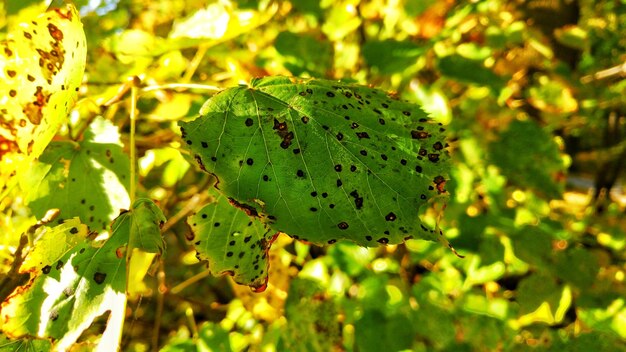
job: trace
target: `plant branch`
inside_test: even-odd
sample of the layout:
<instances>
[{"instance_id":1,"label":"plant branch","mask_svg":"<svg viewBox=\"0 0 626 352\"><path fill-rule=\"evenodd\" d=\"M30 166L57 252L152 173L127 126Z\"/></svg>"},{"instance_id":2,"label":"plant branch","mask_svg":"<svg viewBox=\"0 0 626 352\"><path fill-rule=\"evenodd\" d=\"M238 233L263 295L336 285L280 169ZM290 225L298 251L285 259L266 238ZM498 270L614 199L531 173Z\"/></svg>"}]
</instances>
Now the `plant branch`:
<instances>
[{"instance_id":1,"label":"plant branch","mask_svg":"<svg viewBox=\"0 0 626 352\"><path fill-rule=\"evenodd\" d=\"M617 75L626 75L626 62L622 63L624 64L617 65L607 69L601 70L593 74L588 75L581 77L581 82L586 84L591 82L605 79Z\"/></svg>"}]
</instances>

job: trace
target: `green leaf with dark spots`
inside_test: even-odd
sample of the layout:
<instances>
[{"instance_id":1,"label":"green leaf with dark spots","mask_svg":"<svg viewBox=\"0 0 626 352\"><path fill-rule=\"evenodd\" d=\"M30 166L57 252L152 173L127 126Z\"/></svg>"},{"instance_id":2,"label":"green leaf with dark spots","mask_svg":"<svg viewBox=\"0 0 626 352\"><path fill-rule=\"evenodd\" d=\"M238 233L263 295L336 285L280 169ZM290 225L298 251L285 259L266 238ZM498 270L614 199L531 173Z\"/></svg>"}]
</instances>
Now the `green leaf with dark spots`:
<instances>
[{"instance_id":1,"label":"green leaf with dark spots","mask_svg":"<svg viewBox=\"0 0 626 352\"><path fill-rule=\"evenodd\" d=\"M217 194L215 200L187 219L193 233L192 241L197 252L198 259L207 261L208 267L212 274L217 276L227 274L232 275L236 283L248 285L260 291L265 288L268 278L269 263L267 253L276 233L266 228L261 222L229 204L229 200L226 196Z\"/></svg>"},{"instance_id":2,"label":"green leaf with dark spots","mask_svg":"<svg viewBox=\"0 0 626 352\"><path fill-rule=\"evenodd\" d=\"M98 119L91 124L81 142L52 142L22 181L22 188L27 191L29 205L35 215L40 219L50 209L59 208L61 220L78 217L93 230L104 230L119 213L121 209L127 209L129 205L128 186L129 160L122 148L117 129L109 121Z\"/></svg>"},{"instance_id":3,"label":"green leaf with dark spots","mask_svg":"<svg viewBox=\"0 0 626 352\"><path fill-rule=\"evenodd\" d=\"M184 142L201 168L217 177L217 189L235 205L273 229L316 244L331 244L339 240L348 239L365 246L400 243L408 238L437 239L436 232L423 224L419 218L420 208L443 192L448 170L448 153L442 125L433 122L419 106L402 101L377 89L325 80L302 80L283 77L270 77L255 80L248 86L230 88L216 95L205 104L195 120L180 123Z\"/></svg>"}]
</instances>

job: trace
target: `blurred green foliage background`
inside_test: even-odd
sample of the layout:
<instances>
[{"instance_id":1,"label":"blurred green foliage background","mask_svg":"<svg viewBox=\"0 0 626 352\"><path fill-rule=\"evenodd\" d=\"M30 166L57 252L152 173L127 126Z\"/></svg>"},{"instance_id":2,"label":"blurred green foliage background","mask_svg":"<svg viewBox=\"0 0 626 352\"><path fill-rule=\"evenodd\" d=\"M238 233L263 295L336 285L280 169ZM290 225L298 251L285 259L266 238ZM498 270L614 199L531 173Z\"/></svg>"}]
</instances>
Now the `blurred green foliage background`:
<instances>
[{"instance_id":1,"label":"blurred green foliage background","mask_svg":"<svg viewBox=\"0 0 626 352\"><path fill-rule=\"evenodd\" d=\"M142 194L157 200L169 220L164 233L168 246L142 299L133 301L123 349L136 352L158 347L166 351L401 351L492 351L496 350L605 351L626 350L626 198L623 174L626 162L626 4L624 0L437 1L431 0L306 0L280 1L78 0L89 48L86 76L78 108L81 123L89 123L128 78L137 74L145 87L162 87L142 90L138 134ZM323 248L295 242L283 235L271 249L270 287L261 295L233 284L228 277L206 279L185 236L189 231L181 220L205 201L208 176L194 169L180 153L177 120L195 114L209 95L203 89L182 89L166 85L188 82L227 88L267 74L339 79L377 86L423 106L450 130L453 170L447 188L451 195L439 224L464 260L436 243L411 240L404 245L363 248L346 242ZM128 133L128 103L108 106L103 116ZM7 1L0 25L9 27L11 16L35 1Z\"/></svg>"}]
</instances>

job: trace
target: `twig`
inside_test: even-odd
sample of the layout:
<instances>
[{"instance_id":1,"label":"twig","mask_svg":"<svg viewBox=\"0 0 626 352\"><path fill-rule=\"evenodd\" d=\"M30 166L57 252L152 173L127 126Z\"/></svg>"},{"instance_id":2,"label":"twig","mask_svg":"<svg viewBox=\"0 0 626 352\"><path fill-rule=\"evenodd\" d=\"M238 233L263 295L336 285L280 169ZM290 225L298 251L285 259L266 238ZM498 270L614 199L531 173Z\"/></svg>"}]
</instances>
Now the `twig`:
<instances>
[{"instance_id":1,"label":"twig","mask_svg":"<svg viewBox=\"0 0 626 352\"><path fill-rule=\"evenodd\" d=\"M147 86L141 89L141 93L157 90L167 90L188 89L194 89L210 91L221 91L222 88L215 86L202 84L192 83L171 83L167 84Z\"/></svg>"},{"instance_id":2,"label":"twig","mask_svg":"<svg viewBox=\"0 0 626 352\"><path fill-rule=\"evenodd\" d=\"M593 74L584 76L581 78L581 82L586 84L591 82L608 78L617 75L626 75L626 62L622 63L624 64L617 65L613 67L599 71Z\"/></svg>"}]
</instances>

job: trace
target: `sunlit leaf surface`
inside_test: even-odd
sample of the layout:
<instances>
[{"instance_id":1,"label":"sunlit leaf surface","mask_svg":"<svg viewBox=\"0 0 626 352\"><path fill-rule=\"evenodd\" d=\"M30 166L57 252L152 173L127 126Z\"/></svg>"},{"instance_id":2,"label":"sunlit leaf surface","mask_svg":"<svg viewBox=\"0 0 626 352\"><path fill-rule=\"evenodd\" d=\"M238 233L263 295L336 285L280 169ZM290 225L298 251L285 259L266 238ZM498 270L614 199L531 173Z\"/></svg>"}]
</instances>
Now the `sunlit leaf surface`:
<instances>
[{"instance_id":1,"label":"sunlit leaf surface","mask_svg":"<svg viewBox=\"0 0 626 352\"><path fill-rule=\"evenodd\" d=\"M67 141L51 143L39 160L29 171L23 182L23 188L29 192L28 200L31 208L36 216L41 217L50 209L55 208L60 209L60 218L65 219L77 216L93 230L104 230L122 209L128 209L129 205L128 187L129 183L129 159L122 149L117 129L105 120L97 119L86 132L83 140L79 142Z\"/></svg>"},{"instance_id":2,"label":"sunlit leaf surface","mask_svg":"<svg viewBox=\"0 0 626 352\"><path fill-rule=\"evenodd\" d=\"M328 244L345 238L366 246L401 242L409 238L436 239L434 231L420 222L419 208L444 191L448 165L447 144L442 133L446 129L431 121L417 105L400 101L376 89L323 80L300 81L281 77L254 80L251 85L228 89L209 100L202 109L199 117L192 121L180 123L184 139L202 169L218 177L217 189L231 199L233 204L250 215L258 218L273 229L313 243Z\"/></svg>"},{"instance_id":3,"label":"sunlit leaf surface","mask_svg":"<svg viewBox=\"0 0 626 352\"><path fill-rule=\"evenodd\" d=\"M64 254L54 265L46 265L31 274L31 278L25 286L18 287L2 306L3 331L13 337L28 335L61 339L56 345L59 350L63 346L67 347L74 343L84 330L90 326L94 319L107 311L111 312L108 328L114 329L124 316L123 308L125 300L126 270L126 258L119 251L127 245L128 234L115 230L107 240L96 242L89 240L82 241ZM67 237L73 234L75 227L68 228L61 223ZM46 240L39 244L46 245ZM51 233L58 231L52 228Z\"/></svg>"},{"instance_id":4,"label":"sunlit leaf surface","mask_svg":"<svg viewBox=\"0 0 626 352\"><path fill-rule=\"evenodd\" d=\"M76 99L78 88L81 83L84 70L87 50L85 37L77 10L71 4L63 8L54 9L40 15L36 18L24 18L22 23L7 35L7 40L0 44L0 111L0 140L1 144L17 145L17 148L9 147L23 153L38 157L64 122Z\"/></svg>"}]
</instances>

